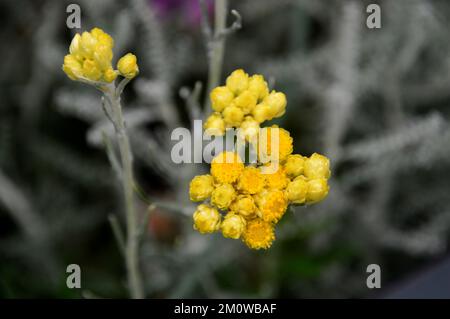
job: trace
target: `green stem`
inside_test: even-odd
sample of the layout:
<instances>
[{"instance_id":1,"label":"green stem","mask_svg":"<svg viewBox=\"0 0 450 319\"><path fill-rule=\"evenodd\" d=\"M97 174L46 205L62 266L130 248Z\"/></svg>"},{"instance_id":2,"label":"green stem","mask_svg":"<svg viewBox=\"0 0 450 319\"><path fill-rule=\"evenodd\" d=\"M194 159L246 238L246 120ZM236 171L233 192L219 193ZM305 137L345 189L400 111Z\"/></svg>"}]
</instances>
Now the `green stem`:
<instances>
[{"instance_id":1,"label":"green stem","mask_svg":"<svg viewBox=\"0 0 450 319\"><path fill-rule=\"evenodd\" d=\"M226 36L218 36L222 31L226 29L226 20L227 14L228 0L216 0L215 3L214 34L210 44L209 71L208 76L208 80L206 104L205 111L209 109L210 104L209 97L209 92L215 87L219 85L222 71L223 60L224 56L225 40Z\"/></svg>"},{"instance_id":2,"label":"green stem","mask_svg":"<svg viewBox=\"0 0 450 319\"><path fill-rule=\"evenodd\" d=\"M139 268L138 247L139 249L138 238L138 231L137 218L133 201L133 189L134 183L132 161L132 156L128 136L126 132L125 123L120 102L120 95L117 95L114 87L107 93L110 99L112 112L114 116L115 128L118 145L121 158L122 168L122 186L125 200L127 231L127 238L125 248L125 258L128 277L128 287L132 298L136 299L140 299L144 298L141 276Z\"/></svg>"}]
</instances>

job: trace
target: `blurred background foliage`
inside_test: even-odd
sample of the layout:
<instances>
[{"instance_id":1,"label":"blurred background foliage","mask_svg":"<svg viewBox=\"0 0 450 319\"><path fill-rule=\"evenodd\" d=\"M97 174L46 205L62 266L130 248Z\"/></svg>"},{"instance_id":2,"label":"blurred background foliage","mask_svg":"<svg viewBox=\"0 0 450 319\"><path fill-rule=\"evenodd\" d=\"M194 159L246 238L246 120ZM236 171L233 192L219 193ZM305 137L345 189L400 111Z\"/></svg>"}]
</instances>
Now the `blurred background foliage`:
<instances>
[{"instance_id":1,"label":"blurred background foliage","mask_svg":"<svg viewBox=\"0 0 450 319\"><path fill-rule=\"evenodd\" d=\"M288 212L277 231L277 239L269 251L251 251L239 242L224 239L219 235L203 236L192 230L191 215L195 208L187 197L189 180L198 172L207 168L201 165L174 165L170 160L170 129L175 126L190 127L192 119L202 117L193 111L189 98L197 80L207 83L207 47L201 32L201 17L197 0L77 1L82 11L82 31L97 26L114 36L116 58L131 50L137 55L141 73L126 89L124 103L139 184L157 205L145 227L140 259L147 297L369 297L374 294L366 286L366 265L374 263L381 265L383 288L406 278L426 264L434 263L448 252L449 229L450 89L450 2L442 0L374 1L342 0L230 0L230 9L237 9L243 18L243 28L227 38L222 81L233 69L244 68L247 72L263 74L277 90L285 92L288 98L287 115L277 122L294 135L295 152L309 156L314 150L330 157L333 170L330 194L325 201L313 207L300 207ZM107 159L101 137L101 130L112 130L101 111L100 94L90 87L68 80L60 69L74 31L66 28L66 6L74 1L49 1L3 0L0 4L1 27L0 34L2 68L0 74L0 296L5 298L30 297L78 298L83 297L126 297L125 269L108 222L110 213L123 217L121 193ZM366 27L366 6L376 2L382 7L382 28L371 30ZM82 270L82 290L66 288L66 265L79 264ZM144 217L148 205L136 197L141 213ZM206 3L212 20L213 0ZM202 90L201 100L208 95Z\"/></svg>"}]
</instances>

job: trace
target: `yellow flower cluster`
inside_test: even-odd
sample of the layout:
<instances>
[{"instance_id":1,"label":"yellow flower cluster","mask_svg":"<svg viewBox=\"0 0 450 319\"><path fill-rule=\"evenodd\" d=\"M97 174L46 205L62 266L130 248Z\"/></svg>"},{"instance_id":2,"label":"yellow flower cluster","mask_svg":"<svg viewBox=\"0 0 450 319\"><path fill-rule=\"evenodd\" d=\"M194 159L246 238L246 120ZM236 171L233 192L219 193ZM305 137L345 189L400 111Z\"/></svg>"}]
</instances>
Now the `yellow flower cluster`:
<instances>
[{"instance_id":1,"label":"yellow flower cluster","mask_svg":"<svg viewBox=\"0 0 450 319\"><path fill-rule=\"evenodd\" d=\"M226 85L217 87L212 90L210 94L211 105L214 113L209 116L204 125L204 129L208 131L210 135L223 135L226 128L240 128L243 135L247 140L252 138L257 135L261 123L281 116L285 113L286 103L286 96L282 93L274 90L269 93L268 85L263 76L257 74L250 76L241 69L238 69L231 73L226 80Z\"/></svg>"},{"instance_id":2,"label":"yellow flower cluster","mask_svg":"<svg viewBox=\"0 0 450 319\"><path fill-rule=\"evenodd\" d=\"M226 85L213 89L210 95L212 107L215 112L206 121L204 127L212 135L222 135L226 128L239 128L248 143L255 143L258 156L256 164L246 165L236 152L222 152L212 160L210 174L194 177L190 184L190 199L195 202L203 202L194 213L194 228L201 233L212 233L220 230L224 237L241 240L251 249L268 249L276 238L274 228L286 212L289 205L301 205L317 203L327 196L329 188L330 167L329 158L314 152L309 158L293 153L293 140L288 131L275 125L261 129L260 124L275 117L281 117L285 112L286 98L283 93L273 91L269 93L267 84L261 75L250 76L240 69L233 72L226 80Z\"/></svg>"},{"instance_id":3,"label":"yellow flower cluster","mask_svg":"<svg viewBox=\"0 0 450 319\"><path fill-rule=\"evenodd\" d=\"M98 28L94 28L89 32L84 31L81 35L77 33L74 37L69 48L69 54L64 57L64 62L62 68L68 77L73 80L77 80L110 83L115 80L118 74L128 78L132 78L136 76L139 71L137 64L137 60L135 55L128 53L119 60L117 66L118 70L114 70L112 66L113 53L112 50L114 43L113 38L102 30Z\"/></svg>"},{"instance_id":4,"label":"yellow flower cluster","mask_svg":"<svg viewBox=\"0 0 450 319\"><path fill-rule=\"evenodd\" d=\"M308 158L297 154L287 154L280 164L277 170L271 174L263 174L262 169L266 165L245 166L238 154L231 152L222 152L212 160L210 174L195 176L190 184L190 199L195 202L206 201L210 202L199 205L194 215L194 228L201 233L211 233L221 230L224 237L235 239L242 239L247 246L253 249L268 249L275 238L274 227L284 215L289 204L299 205L315 203L325 198L328 193L328 185L327 181L330 175L329 161L325 156L315 153ZM224 218L220 212L224 213Z\"/></svg>"}]
</instances>

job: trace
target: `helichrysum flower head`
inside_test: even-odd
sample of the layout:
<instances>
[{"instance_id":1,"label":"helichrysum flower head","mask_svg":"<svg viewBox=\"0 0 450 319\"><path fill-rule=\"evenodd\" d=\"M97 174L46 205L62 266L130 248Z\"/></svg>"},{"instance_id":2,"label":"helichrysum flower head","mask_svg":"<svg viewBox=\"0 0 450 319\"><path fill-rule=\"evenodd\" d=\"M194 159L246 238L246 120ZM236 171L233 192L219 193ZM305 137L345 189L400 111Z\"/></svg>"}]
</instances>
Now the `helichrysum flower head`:
<instances>
[{"instance_id":1,"label":"helichrysum flower head","mask_svg":"<svg viewBox=\"0 0 450 319\"><path fill-rule=\"evenodd\" d=\"M292 154L288 156L284 165L285 169L287 175L292 179L298 176L303 173L305 160L305 157L302 156L298 154Z\"/></svg>"},{"instance_id":2,"label":"helichrysum flower head","mask_svg":"<svg viewBox=\"0 0 450 319\"><path fill-rule=\"evenodd\" d=\"M256 210L256 206L253 197L249 195L239 195L235 200L230 206L230 210L231 210L240 215L246 218L250 218L254 217Z\"/></svg>"},{"instance_id":3,"label":"helichrysum flower head","mask_svg":"<svg viewBox=\"0 0 450 319\"><path fill-rule=\"evenodd\" d=\"M308 190L308 183L306 179L302 176L299 176L288 184L286 189L285 192L287 198L290 203L295 204L303 204L305 203Z\"/></svg>"},{"instance_id":4,"label":"helichrysum flower head","mask_svg":"<svg viewBox=\"0 0 450 319\"><path fill-rule=\"evenodd\" d=\"M236 181L244 169L244 165L238 154L233 152L222 152L213 159L211 163L211 173L214 178L217 182L221 184L228 183L232 183Z\"/></svg>"},{"instance_id":5,"label":"helichrysum flower head","mask_svg":"<svg viewBox=\"0 0 450 319\"><path fill-rule=\"evenodd\" d=\"M273 173L269 174L263 174L263 175L265 179L265 184L268 189L277 189L281 190L286 188L290 180L289 179L286 174L284 167L279 166L277 170Z\"/></svg>"},{"instance_id":6,"label":"helichrysum flower head","mask_svg":"<svg viewBox=\"0 0 450 319\"><path fill-rule=\"evenodd\" d=\"M130 53L127 53L127 54L120 58L117 64L118 71L119 71L122 76L129 79L133 78L139 73L139 69L137 63L137 59L135 55Z\"/></svg>"},{"instance_id":7,"label":"helichrysum flower head","mask_svg":"<svg viewBox=\"0 0 450 319\"><path fill-rule=\"evenodd\" d=\"M190 188L189 192L191 201L198 202L198 201L202 201L210 197L214 189L214 180L212 176L208 174L209 175L203 175L195 176L190 183Z\"/></svg>"},{"instance_id":8,"label":"helichrysum flower head","mask_svg":"<svg viewBox=\"0 0 450 319\"><path fill-rule=\"evenodd\" d=\"M225 122L222 117L220 113L215 112L208 117L204 125L204 130L205 128L206 133L212 136L219 136L224 135L225 131Z\"/></svg>"},{"instance_id":9,"label":"helichrysum flower head","mask_svg":"<svg viewBox=\"0 0 450 319\"><path fill-rule=\"evenodd\" d=\"M275 238L274 229L272 224L264 221L258 218L252 220L247 222L247 226L245 230L242 235L242 239L247 246L252 249L266 249L270 247Z\"/></svg>"},{"instance_id":10,"label":"helichrysum flower head","mask_svg":"<svg viewBox=\"0 0 450 319\"><path fill-rule=\"evenodd\" d=\"M204 204L202 204L197 207L197 209L194 213L193 217L194 223L194 228L198 231L203 234L208 233L212 233L218 230L220 227L221 216L217 209Z\"/></svg>"},{"instance_id":11,"label":"helichrysum flower head","mask_svg":"<svg viewBox=\"0 0 450 319\"><path fill-rule=\"evenodd\" d=\"M310 179L323 178L328 179L330 175L329 163L329 159L326 157L317 153L313 153L305 162L304 167L304 175Z\"/></svg>"},{"instance_id":12,"label":"helichrysum flower head","mask_svg":"<svg viewBox=\"0 0 450 319\"><path fill-rule=\"evenodd\" d=\"M69 54L64 57L63 70L71 80L88 80L98 82L103 82L107 83L111 82L116 78L117 74L113 69L111 64L113 56L112 50L114 43L113 39L109 35L99 28L94 28L89 32L85 32L75 35L69 47Z\"/></svg>"},{"instance_id":13,"label":"helichrysum flower head","mask_svg":"<svg viewBox=\"0 0 450 319\"><path fill-rule=\"evenodd\" d=\"M242 193L247 194L254 194L258 193L263 189L264 185L264 176L257 167L247 166L242 172L239 178L237 183L237 187Z\"/></svg>"},{"instance_id":14,"label":"helichrysum flower head","mask_svg":"<svg viewBox=\"0 0 450 319\"><path fill-rule=\"evenodd\" d=\"M217 112L222 112L226 107L230 105L234 98L234 95L232 91L226 86L220 86L213 89L210 94L211 105L213 110Z\"/></svg>"},{"instance_id":15,"label":"helichrysum flower head","mask_svg":"<svg viewBox=\"0 0 450 319\"><path fill-rule=\"evenodd\" d=\"M233 213L228 213L223 220L221 224L221 228L223 236L227 238L238 239L240 238L242 234L245 230L246 224L246 220L241 216L237 214Z\"/></svg>"},{"instance_id":16,"label":"helichrysum flower head","mask_svg":"<svg viewBox=\"0 0 450 319\"><path fill-rule=\"evenodd\" d=\"M249 76L241 69L240 69L233 71L230 75L226 80L226 86L236 95L240 95L243 91L247 90L249 83Z\"/></svg>"},{"instance_id":17,"label":"helichrysum flower head","mask_svg":"<svg viewBox=\"0 0 450 319\"><path fill-rule=\"evenodd\" d=\"M325 178L320 178L316 179L313 179L308 181L308 188L306 196L306 203L308 204L312 204L320 201L324 199L328 194L329 189L327 181Z\"/></svg>"},{"instance_id":18,"label":"helichrysum flower head","mask_svg":"<svg viewBox=\"0 0 450 319\"><path fill-rule=\"evenodd\" d=\"M258 156L262 155L262 158L269 158L273 161L284 161L293 151L293 140L288 131L275 125L273 125L260 133L258 141ZM278 142L277 147L272 147L272 134L278 134L273 139ZM278 148L278 154L272 154L273 150L277 150L275 149Z\"/></svg>"},{"instance_id":19,"label":"helichrysum flower head","mask_svg":"<svg viewBox=\"0 0 450 319\"><path fill-rule=\"evenodd\" d=\"M277 190L265 190L255 196L255 200L259 209L260 214L262 219L267 222L277 223L279 221L286 211L288 203L287 199L283 191Z\"/></svg>"},{"instance_id":20,"label":"helichrysum flower head","mask_svg":"<svg viewBox=\"0 0 450 319\"><path fill-rule=\"evenodd\" d=\"M236 193L232 185L228 184L222 184L215 188L211 195L211 204L222 210L227 210L230 205L235 198L236 197Z\"/></svg>"}]
</instances>

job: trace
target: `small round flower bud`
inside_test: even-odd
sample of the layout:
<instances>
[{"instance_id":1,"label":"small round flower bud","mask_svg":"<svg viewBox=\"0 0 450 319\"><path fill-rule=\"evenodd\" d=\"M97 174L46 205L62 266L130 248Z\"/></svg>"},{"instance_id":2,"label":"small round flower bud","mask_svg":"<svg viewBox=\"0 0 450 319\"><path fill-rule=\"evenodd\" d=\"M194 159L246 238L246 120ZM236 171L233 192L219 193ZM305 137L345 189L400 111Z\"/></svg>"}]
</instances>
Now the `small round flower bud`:
<instances>
[{"instance_id":1,"label":"small round flower bud","mask_svg":"<svg viewBox=\"0 0 450 319\"><path fill-rule=\"evenodd\" d=\"M252 116L247 116L241 124L238 131L239 136L241 139L245 139L247 141L256 141L259 133L260 127L258 122L254 120Z\"/></svg>"},{"instance_id":2,"label":"small round flower bud","mask_svg":"<svg viewBox=\"0 0 450 319\"><path fill-rule=\"evenodd\" d=\"M324 178L328 179L330 175L330 166L329 159L326 157L317 153L313 153L310 157L306 159L304 166L304 175L310 179Z\"/></svg>"},{"instance_id":3,"label":"small round flower bud","mask_svg":"<svg viewBox=\"0 0 450 319\"><path fill-rule=\"evenodd\" d=\"M256 206L253 197L249 195L239 195L235 200L230 206L230 209L238 214L242 215L246 218L250 218L254 217L256 210Z\"/></svg>"},{"instance_id":4,"label":"small round flower bud","mask_svg":"<svg viewBox=\"0 0 450 319\"><path fill-rule=\"evenodd\" d=\"M213 89L210 94L211 105L213 110L217 112L222 112L226 107L230 105L234 98L234 94L233 93L228 87L224 86L220 86Z\"/></svg>"},{"instance_id":5,"label":"small round flower bud","mask_svg":"<svg viewBox=\"0 0 450 319\"><path fill-rule=\"evenodd\" d=\"M137 75L139 71L137 63L137 59L135 55L130 53L128 53L121 58L120 58L117 64L117 67L121 75L129 79L133 78Z\"/></svg>"},{"instance_id":6,"label":"small round flower bud","mask_svg":"<svg viewBox=\"0 0 450 319\"><path fill-rule=\"evenodd\" d=\"M198 202L198 201L202 201L210 197L210 196L214 189L214 181L212 176L208 174L206 175L199 175L194 177L190 183L190 187L189 192L191 201Z\"/></svg>"},{"instance_id":7,"label":"small round flower bud","mask_svg":"<svg viewBox=\"0 0 450 319\"><path fill-rule=\"evenodd\" d=\"M243 217L233 213L228 213L225 217L221 224L221 228L223 236L227 238L238 239L240 238L242 233L244 232L246 224L246 220Z\"/></svg>"},{"instance_id":8,"label":"small round flower bud","mask_svg":"<svg viewBox=\"0 0 450 319\"><path fill-rule=\"evenodd\" d=\"M248 89L257 99L259 101L263 100L269 93L267 82L265 81L263 76L261 75L256 74L256 75L251 76L249 80L249 84Z\"/></svg>"},{"instance_id":9,"label":"small round flower bud","mask_svg":"<svg viewBox=\"0 0 450 319\"><path fill-rule=\"evenodd\" d=\"M298 176L303 173L304 169L305 159L304 157L298 154L292 154L287 157L285 164L285 169L288 176L292 179Z\"/></svg>"},{"instance_id":10,"label":"small round flower bud","mask_svg":"<svg viewBox=\"0 0 450 319\"><path fill-rule=\"evenodd\" d=\"M234 99L234 103L237 107L241 108L245 115L251 113L255 106L257 101L256 98L250 91L246 90L247 91L244 91L238 96Z\"/></svg>"},{"instance_id":11,"label":"small round flower bud","mask_svg":"<svg viewBox=\"0 0 450 319\"><path fill-rule=\"evenodd\" d=\"M252 112L252 114L254 118L257 122L261 123L268 120L272 119L271 115L271 111L268 105L264 104L265 103L261 103L257 105L256 105Z\"/></svg>"},{"instance_id":12,"label":"small round flower bud","mask_svg":"<svg viewBox=\"0 0 450 319\"><path fill-rule=\"evenodd\" d=\"M300 176L288 184L285 193L288 200L290 202L294 204L301 204L305 203L308 189L308 184L304 177Z\"/></svg>"},{"instance_id":13,"label":"small round flower bud","mask_svg":"<svg viewBox=\"0 0 450 319\"><path fill-rule=\"evenodd\" d=\"M236 197L236 193L232 185L228 184L222 184L214 189L211 195L211 204L212 204L222 210L226 210L230 205L235 198Z\"/></svg>"},{"instance_id":14,"label":"small round flower bud","mask_svg":"<svg viewBox=\"0 0 450 319\"><path fill-rule=\"evenodd\" d=\"M310 180L306 183L308 183L308 188L306 198L306 203L309 204L315 203L320 201L324 199L328 194L329 186L328 188L327 180L324 178L320 178L316 179Z\"/></svg>"},{"instance_id":15,"label":"small round flower bud","mask_svg":"<svg viewBox=\"0 0 450 319\"><path fill-rule=\"evenodd\" d=\"M104 76L103 77L105 82L110 83L115 80L117 76L117 72L111 68L109 68L104 72Z\"/></svg>"},{"instance_id":16,"label":"small round flower bud","mask_svg":"<svg viewBox=\"0 0 450 319\"><path fill-rule=\"evenodd\" d=\"M248 88L249 77L248 76L242 69L239 69L234 71L227 77L226 82L226 86L236 95L238 95Z\"/></svg>"},{"instance_id":17,"label":"small round flower bud","mask_svg":"<svg viewBox=\"0 0 450 319\"><path fill-rule=\"evenodd\" d=\"M281 117L285 112L286 105L287 103L285 94L281 92L277 92L273 91L264 99L264 103L269 106L269 107L271 111L271 117Z\"/></svg>"},{"instance_id":18,"label":"small round flower bud","mask_svg":"<svg viewBox=\"0 0 450 319\"><path fill-rule=\"evenodd\" d=\"M230 105L224 109L222 114L226 125L228 127L239 127L244 117L244 113L243 113L242 109L234 105Z\"/></svg>"},{"instance_id":19,"label":"small round flower bud","mask_svg":"<svg viewBox=\"0 0 450 319\"><path fill-rule=\"evenodd\" d=\"M217 209L204 204L199 205L193 215L194 224L194 228L198 231L203 234L208 233L212 233L216 231L220 228L220 224L221 216Z\"/></svg>"},{"instance_id":20,"label":"small round flower bud","mask_svg":"<svg viewBox=\"0 0 450 319\"><path fill-rule=\"evenodd\" d=\"M205 133L211 136L220 136L224 135L225 131L225 123L220 113L215 112L208 117L204 125Z\"/></svg>"}]
</instances>

